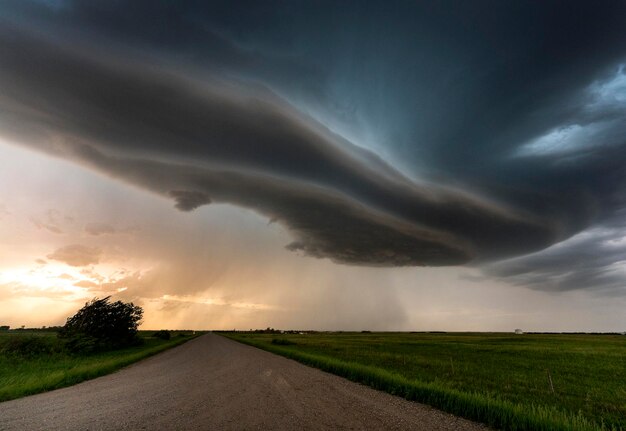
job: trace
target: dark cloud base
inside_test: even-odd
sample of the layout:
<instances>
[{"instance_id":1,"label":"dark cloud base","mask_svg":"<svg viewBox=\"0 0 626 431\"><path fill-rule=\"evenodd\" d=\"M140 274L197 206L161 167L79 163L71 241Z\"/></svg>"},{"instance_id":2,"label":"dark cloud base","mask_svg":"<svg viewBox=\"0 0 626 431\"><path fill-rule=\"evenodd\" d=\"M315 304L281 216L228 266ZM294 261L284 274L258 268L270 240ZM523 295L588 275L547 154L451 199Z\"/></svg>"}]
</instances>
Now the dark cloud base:
<instances>
[{"instance_id":1,"label":"dark cloud base","mask_svg":"<svg viewBox=\"0 0 626 431\"><path fill-rule=\"evenodd\" d=\"M413 183L378 158L352 146L271 94L230 83L225 88L199 83L140 65L126 66L111 60L108 66L84 52L56 47L13 29L0 40L0 51L7 61L0 70L2 82L13 84L2 92L3 107L22 129L14 133L15 138L54 154L89 163L100 170L176 199L176 207L186 212L215 200L249 207L284 223L298 238L289 248L317 257L328 257L339 262L368 265L454 265L542 248L554 241L556 231L550 223L453 190ZM87 75L88 83L76 84Z\"/></svg>"},{"instance_id":2,"label":"dark cloud base","mask_svg":"<svg viewBox=\"0 0 626 431\"><path fill-rule=\"evenodd\" d=\"M504 6L498 2L418 4L361 3L338 9L333 3L281 5L280 11L242 3L165 5L161 3L65 2L55 9L38 2L8 1L0 32L0 128L3 136L45 152L84 164L105 174L172 199L177 209L188 212L214 201L247 207L286 226L294 238L288 249L353 265L388 266L473 264L483 267L486 273L538 289L563 290L594 285L618 290L622 274L616 269L626 258L621 247L606 248L607 236L622 237L623 227L615 223L626 207L626 43L624 3L524 2ZM394 164L332 132L313 117L341 126L359 128L380 140ZM414 181L396 169L397 165L421 175L424 181Z\"/></svg>"}]
</instances>

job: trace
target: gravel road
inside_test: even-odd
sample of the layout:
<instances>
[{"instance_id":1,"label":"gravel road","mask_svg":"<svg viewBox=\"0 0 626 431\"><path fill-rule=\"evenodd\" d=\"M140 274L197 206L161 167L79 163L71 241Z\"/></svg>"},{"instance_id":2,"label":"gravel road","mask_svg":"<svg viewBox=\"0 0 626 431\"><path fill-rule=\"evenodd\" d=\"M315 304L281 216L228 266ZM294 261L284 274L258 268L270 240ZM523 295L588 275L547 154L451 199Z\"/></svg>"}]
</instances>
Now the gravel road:
<instances>
[{"instance_id":1,"label":"gravel road","mask_svg":"<svg viewBox=\"0 0 626 431\"><path fill-rule=\"evenodd\" d=\"M16 400L0 403L0 430L287 430L486 430L483 426L428 407L386 394L264 351L212 334L207 334L112 374L70 387Z\"/></svg>"}]
</instances>

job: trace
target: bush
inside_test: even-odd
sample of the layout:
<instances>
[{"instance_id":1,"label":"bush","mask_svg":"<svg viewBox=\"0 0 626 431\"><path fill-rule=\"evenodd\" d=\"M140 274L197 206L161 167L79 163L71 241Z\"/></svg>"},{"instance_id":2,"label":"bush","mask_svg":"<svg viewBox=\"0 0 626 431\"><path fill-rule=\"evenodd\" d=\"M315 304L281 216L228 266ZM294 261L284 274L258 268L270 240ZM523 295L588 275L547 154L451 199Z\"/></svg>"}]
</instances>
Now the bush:
<instances>
[{"instance_id":1,"label":"bush","mask_svg":"<svg viewBox=\"0 0 626 431\"><path fill-rule=\"evenodd\" d=\"M53 354L61 351L61 347L56 339L48 337L38 336L10 336L0 347L0 353L4 355L25 358L33 358L33 357Z\"/></svg>"},{"instance_id":2,"label":"bush","mask_svg":"<svg viewBox=\"0 0 626 431\"><path fill-rule=\"evenodd\" d=\"M271 341L272 344L277 345L284 345L282 346L289 345L295 345L296 343L291 341L287 339L281 338L273 338Z\"/></svg>"},{"instance_id":3,"label":"bush","mask_svg":"<svg viewBox=\"0 0 626 431\"><path fill-rule=\"evenodd\" d=\"M159 330L152 335L155 337L164 340L168 340L171 338L171 334L169 330Z\"/></svg>"},{"instance_id":4,"label":"bush","mask_svg":"<svg viewBox=\"0 0 626 431\"><path fill-rule=\"evenodd\" d=\"M96 298L89 302L73 316L67 319L66 323L59 332L59 337L65 340L67 348L73 352L91 352L121 348L138 344L137 329L143 314L142 308L131 303L125 303L121 301L109 302L110 296L102 299Z\"/></svg>"}]
</instances>

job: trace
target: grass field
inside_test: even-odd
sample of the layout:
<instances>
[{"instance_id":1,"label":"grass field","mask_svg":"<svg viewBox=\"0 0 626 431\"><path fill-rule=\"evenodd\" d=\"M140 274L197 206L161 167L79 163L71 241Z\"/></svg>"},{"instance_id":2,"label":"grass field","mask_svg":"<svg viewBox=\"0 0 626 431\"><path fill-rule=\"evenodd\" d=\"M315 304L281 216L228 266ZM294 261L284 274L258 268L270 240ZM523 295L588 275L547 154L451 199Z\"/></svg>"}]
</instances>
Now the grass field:
<instances>
[{"instance_id":1,"label":"grass field","mask_svg":"<svg viewBox=\"0 0 626 431\"><path fill-rule=\"evenodd\" d=\"M86 355L72 355L64 351L54 332L0 331L0 402L41 392L71 385L109 373L139 360L187 341L193 337L190 333L181 337L174 331L170 340L164 340L152 337L153 331L140 331L139 334L144 343L138 346L102 353ZM19 337L21 349L17 351L9 349Z\"/></svg>"},{"instance_id":2,"label":"grass field","mask_svg":"<svg viewBox=\"0 0 626 431\"><path fill-rule=\"evenodd\" d=\"M275 334L225 333L230 338L271 351L348 378L413 400L420 401L459 415L485 423L496 428L511 430L594 430L603 429L626 430L626 335L526 335L473 333L341 333Z\"/></svg>"}]
</instances>

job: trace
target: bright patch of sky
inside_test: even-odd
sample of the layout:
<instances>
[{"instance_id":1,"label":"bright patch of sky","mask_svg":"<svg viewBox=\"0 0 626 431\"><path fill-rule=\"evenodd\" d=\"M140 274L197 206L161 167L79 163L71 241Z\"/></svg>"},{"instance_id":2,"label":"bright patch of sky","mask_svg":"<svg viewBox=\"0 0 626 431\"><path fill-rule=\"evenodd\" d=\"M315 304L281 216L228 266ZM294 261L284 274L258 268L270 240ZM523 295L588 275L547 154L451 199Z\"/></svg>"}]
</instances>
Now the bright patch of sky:
<instances>
[{"instance_id":1,"label":"bright patch of sky","mask_svg":"<svg viewBox=\"0 0 626 431\"><path fill-rule=\"evenodd\" d=\"M576 123L564 124L554 128L518 148L515 154L519 156L538 156L573 153L601 146L609 146L622 143L624 138L624 133L626 118L626 73L624 69L624 65L620 65L610 78L593 82L586 90L585 100L580 117L580 121ZM603 120L595 120L598 115Z\"/></svg>"}]
</instances>

